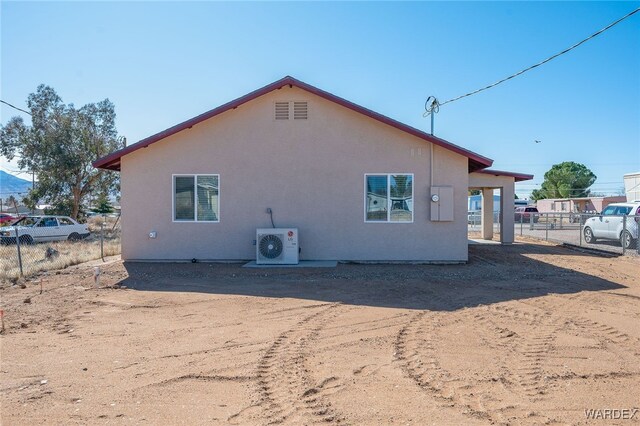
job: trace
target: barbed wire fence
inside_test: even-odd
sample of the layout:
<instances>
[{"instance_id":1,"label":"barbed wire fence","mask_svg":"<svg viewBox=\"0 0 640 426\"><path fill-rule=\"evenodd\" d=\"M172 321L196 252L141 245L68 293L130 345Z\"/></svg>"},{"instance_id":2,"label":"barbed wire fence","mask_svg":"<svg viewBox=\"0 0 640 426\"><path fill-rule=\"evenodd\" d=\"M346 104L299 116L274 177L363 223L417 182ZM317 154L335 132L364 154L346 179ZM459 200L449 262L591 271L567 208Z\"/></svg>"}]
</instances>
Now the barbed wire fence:
<instances>
[{"instance_id":1,"label":"barbed wire fence","mask_svg":"<svg viewBox=\"0 0 640 426\"><path fill-rule=\"evenodd\" d=\"M88 261L100 259L104 260L110 256L119 255L121 250L120 242L121 234L121 229L119 217L95 216L87 220L90 235L69 234L61 229L57 234L50 229L34 227L27 228L4 226L0 228L0 282L16 282L21 278L27 278L38 274L61 269Z\"/></svg>"}]
</instances>

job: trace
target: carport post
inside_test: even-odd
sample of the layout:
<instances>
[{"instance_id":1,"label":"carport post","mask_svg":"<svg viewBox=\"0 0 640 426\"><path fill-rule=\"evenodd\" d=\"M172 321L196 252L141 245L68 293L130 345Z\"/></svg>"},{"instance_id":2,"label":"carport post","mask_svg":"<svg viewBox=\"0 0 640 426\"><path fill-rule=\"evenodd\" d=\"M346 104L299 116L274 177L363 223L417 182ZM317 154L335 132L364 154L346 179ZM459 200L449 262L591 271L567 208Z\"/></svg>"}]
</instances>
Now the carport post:
<instances>
[{"instance_id":1,"label":"carport post","mask_svg":"<svg viewBox=\"0 0 640 426\"><path fill-rule=\"evenodd\" d=\"M15 228L16 238L16 243L18 260L20 273L20 277L23 277L23 265L21 255L21 250L18 231L18 227L16 224Z\"/></svg>"},{"instance_id":2,"label":"carport post","mask_svg":"<svg viewBox=\"0 0 640 426\"><path fill-rule=\"evenodd\" d=\"M493 216L493 188L482 188L482 198L481 221L481 238L485 240L492 240L493 236Z\"/></svg>"}]
</instances>

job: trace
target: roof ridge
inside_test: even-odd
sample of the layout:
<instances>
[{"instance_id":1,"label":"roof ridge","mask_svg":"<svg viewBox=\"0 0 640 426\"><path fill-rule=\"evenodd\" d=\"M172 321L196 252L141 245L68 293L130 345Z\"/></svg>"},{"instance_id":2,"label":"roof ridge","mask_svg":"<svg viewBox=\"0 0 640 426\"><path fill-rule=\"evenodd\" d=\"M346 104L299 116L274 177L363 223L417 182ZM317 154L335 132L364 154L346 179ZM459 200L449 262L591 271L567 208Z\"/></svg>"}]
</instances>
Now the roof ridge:
<instances>
[{"instance_id":1,"label":"roof ridge","mask_svg":"<svg viewBox=\"0 0 640 426\"><path fill-rule=\"evenodd\" d=\"M287 85L294 86L347 108L360 113L390 126L464 156L469 159L469 171L481 170L492 165L493 160L440 138L364 107L287 75L280 79L233 100L166 129L98 159L92 163L94 167L120 171L120 161L121 157L139 149L147 147L156 142L181 131L190 128L199 123L229 110L234 109L250 101Z\"/></svg>"}]
</instances>

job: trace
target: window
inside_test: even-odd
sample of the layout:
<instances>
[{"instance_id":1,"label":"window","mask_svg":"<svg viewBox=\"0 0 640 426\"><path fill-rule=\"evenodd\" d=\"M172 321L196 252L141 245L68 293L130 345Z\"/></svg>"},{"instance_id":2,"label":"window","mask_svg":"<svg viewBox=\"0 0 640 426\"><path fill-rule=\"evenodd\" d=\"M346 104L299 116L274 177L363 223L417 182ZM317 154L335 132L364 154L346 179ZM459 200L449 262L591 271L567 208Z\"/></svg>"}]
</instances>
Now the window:
<instances>
[{"instance_id":1,"label":"window","mask_svg":"<svg viewBox=\"0 0 640 426\"><path fill-rule=\"evenodd\" d=\"M619 206L616 210L615 214L618 215L628 215L630 212L632 208L633 207L627 206Z\"/></svg>"},{"instance_id":2,"label":"window","mask_svg":"<svg viewBox=\"0 0 640 426\"><path fill-rule=\"evenodd\" d=\"M614 206L607 206L602 213L602 215L612 215L615 213L616 207Z\"/></svg>"},{"instance_id":3,"label":"window","mask_svg":"<svg viewBox=\"0 0 640 426\"><path fill-rule=\"evenodd\" d=\"M413 222L413 174L365 174L365 222Z\"/></svg>"},{"instance_id":4,"label":"window","mask_svg":"<svg viewBox=\"0 0 640 426\"><path fill-rule=\"evenodd\" d=\"M61 218L58 218L58 221L61 226L65 226L74 225L74 224L70 218L63 217L59 217Z\"/></svg>"},{"instance_id":5,"label":"window","mask_svg":"<svg viewBox=\"0 0 640 426\"><path fill-rule=\"evenodd\" d=\"M173 217L174 221L219 222L219 175L175 175L173 184L174 208Z\"/></svg>"},{"instance_id":6,"label":"window","mask_svg":"<svg viewBox=\"0 0 640 426\"><path fill-rule=\"evenodd\" d=\"M54 227L58 226L58 224L55 217L45 217L39 222L37 226L40 227Z\"/></svg>"}]
</instances>

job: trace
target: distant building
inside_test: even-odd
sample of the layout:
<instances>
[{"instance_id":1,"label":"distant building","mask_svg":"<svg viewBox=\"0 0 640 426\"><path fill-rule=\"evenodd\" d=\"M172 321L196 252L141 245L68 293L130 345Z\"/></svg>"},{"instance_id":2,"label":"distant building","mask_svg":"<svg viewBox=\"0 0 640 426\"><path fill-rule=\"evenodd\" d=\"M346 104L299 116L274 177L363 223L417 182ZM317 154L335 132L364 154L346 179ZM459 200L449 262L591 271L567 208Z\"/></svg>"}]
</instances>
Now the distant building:
<instances>
[{"instance_id":1,"label":"distant building","mask_svg":"<svg viewBox=\"0 0 640 426\"><path fill-rule=\"evenodd\" d=\"M538 200L536 204L537 208L540 213L561 213L565 212L570 213L600 213L608 204L619 202L625 202L627 197L621 196L608 196L606 197L584 197L576 198L554 199L544 199Z\"/></svg>"},{"instance_id":2,"label":"distant building","mask_svg":"<svg viewBox=\"0 0 640 426\"><path fill-rule=\"evenodd\" d=\"M472 195L468 197L468 211L472 212L481 210L482 202L482 195ZM500 212L500 195L493 195L493 212ZM526 206L534 203L532 201L526 200L518 199L514 200L514 207L521 206Z\"/></svg>"},{"instance_id":3,"label":"distant building","mask_svg":"<svg viewBox=\"0 0 640 426\"><path fill-rule=\"evenodd\" d=\"M626 201L630 202L640 200L640 172L636 172L634 173L629 173L624 175L624 183L625 187Z\"/></svg>"}]
</instances>

